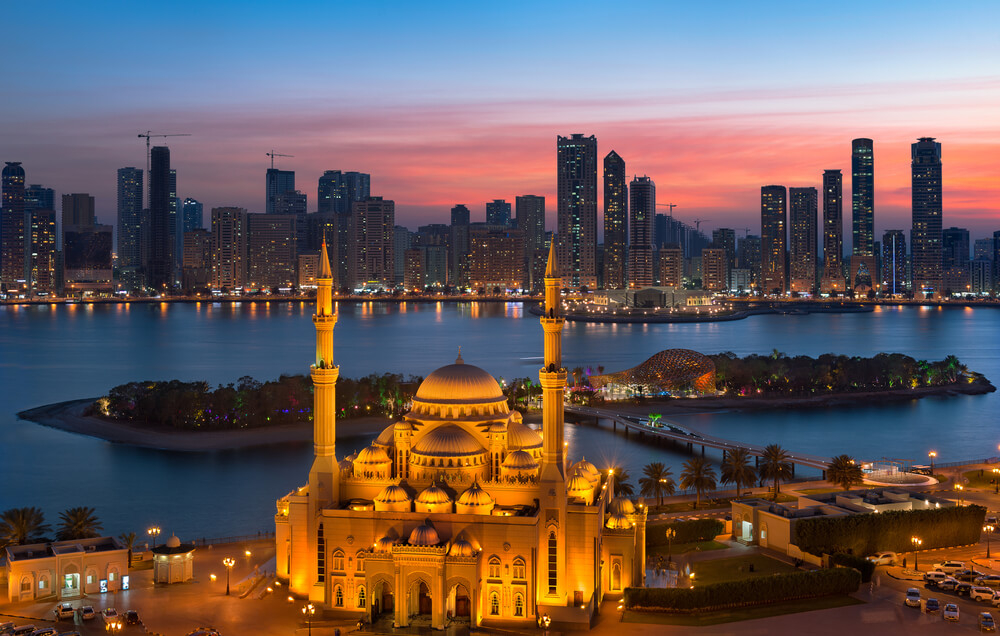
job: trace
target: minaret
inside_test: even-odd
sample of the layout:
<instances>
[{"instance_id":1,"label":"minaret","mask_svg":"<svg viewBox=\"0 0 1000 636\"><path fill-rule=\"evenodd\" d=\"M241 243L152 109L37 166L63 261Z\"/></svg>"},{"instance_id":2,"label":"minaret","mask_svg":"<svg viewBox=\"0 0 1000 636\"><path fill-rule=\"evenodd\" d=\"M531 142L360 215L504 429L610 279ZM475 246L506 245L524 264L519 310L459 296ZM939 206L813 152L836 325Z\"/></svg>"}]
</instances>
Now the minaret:
<instances>
[{"instance_id":1,"label":"minaret","mask_svg":"<svg viewBox=\"0 0 1000 636\"><path fill-rule=\"evenodd\" d=\"M316 333L316 348L315 361L310 370L314 388L313 418L314 422L314 460L309 477L309 489L310 499L314 506L337 504L339 497L339 468L335 453L336 427L335 402L335 387L340 368L333 363L333 331L337 320L332 301L332 272L324 239L322 246L320 269L317 280L316 312L313 317Z\"/></svg>"},{"instance_id":2,"label":"minaret","mask_svg":"<svg viewBox=\"0 0 1000 636\"><path fill-rule=\"evenodd\" d=\"M564 416L564 400L567 372L562 366L561 353L561 334L564 322L561 312L562 279L557 271L555 241L553 235L544 278L545 292L544 312L540 320L544 333L544 366L539 372L543 405L543 450L538 482L539 510L538 544L539 564L536 597L540 606L565 606L567 599L567 503L565 477L563 432ZM551 563L555 563L555 571L550 571Z\"/></svg>"}]
</instances>

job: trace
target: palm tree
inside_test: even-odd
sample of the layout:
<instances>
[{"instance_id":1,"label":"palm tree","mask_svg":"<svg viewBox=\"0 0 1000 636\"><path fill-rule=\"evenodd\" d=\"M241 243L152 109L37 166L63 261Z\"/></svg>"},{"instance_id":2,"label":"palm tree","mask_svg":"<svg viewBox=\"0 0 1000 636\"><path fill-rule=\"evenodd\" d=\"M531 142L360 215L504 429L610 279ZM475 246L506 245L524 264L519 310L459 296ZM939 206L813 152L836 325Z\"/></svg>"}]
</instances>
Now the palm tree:
<instances>
[{"instance_id":1,"label":"palm tree","mask_svg":"<svg viewBox=\"0 0 1000 636\"><path fill-rule=\"evenodd\" d=\"M44 521L44 515L40 509L33 507L9 509L0 514L0 546L24 544L41 537L51 529Z\"/></svg>"},{"instance_id":2,"label":"palm tree","mask_svg":"<svg viewBox=\"0 0 1000 636\"><path fill-rule=\"evenodd\" d=\"M133 550L137 536L135 532L130 532L122 534L118 536L122 543L128 550L128 565L130 569L132 566L132 562Z\"/></svg>"},{"instance_id":3,"label":"palm tree","mask_svg":"<svg viewBox=\"0 0 1000 636\"><path fill-rule=\"evenodd\" d=\"M658 462L653 462L645 466L643 470L644 476L639 479L640 492L644 496L657 498L658 506L662 506L662 499L664 495L672 495L675 491L675 484L672 478L672 471L662 463Z\"/></svg>"},{"instance_id":4,"label":"palm tree","mask_svg":"<svg viewBox=\"0 0 1000 636\"><path fill-rule=\"evenodd\" d=\"M726 484L731 483L736 485L736 498L740 499L740 492L743 487L753 484L757 481L757 471L749 462L750 455L748 449L741 448L726 451L726 456L721 465L721 481Z\"/></svg>"},{"instance_id":5,"label":"palm tree","mask_svg":"<svg viewBox=\"0 0 1000 636\"><path fill-rule=\"evenodd\" d=\"M695 510L700 506L700 498L703 492L716 490L716 475L714 470L705 458L696 457L684 463L684 470L680 473L681 481L681 487L685 489L696 489L696 497Z\"/></svg>"},{"instance_id":6,"label":"palm tree","mask_svg":"<svg viewBox=\"0 0 1000 636\"><path fill-rule=\"evenodd\" d=\"M841 454L833 458L827 468L826 473L827 481L842 487L846 491L855 485L863 484L864 474L860 465L851 457L845 454Z\"/></svg>"},{"instance_id":7,"label":"palm tree","mask_svg":"<svg viewBox=\"0 0 1000 636\"><path fill-rule=\"evenodd\" d=\"M616 496L620 495L628 497L634 494L634 488L628 481L630 476L627 470L618 466L614 466L610 468L614 475L614 488ZM607 481L607 473L605 476Z\"/></svg>"},{"instance_id":8,"label":"palm tree","mask_svg":"<svg viewBox=\"0 0 1000 636\"><path fill-rule=\"evenodd\" d=\"M94 507L74 507L60 513L61 525L57 533L57 538L61 540L84 539L97 537L103 526L96 516Z\"/></svg>"},{"instance_id":9,"label":"palm tree","mask_svg":"<svg viewBox=\"0 0 1000 636\"><path fill-rule=\"evenodd\" d=\"M778 495L781 481L788 481L792 477L793 465L789 453L779 445L775 444L771 444L766 446L761 457L761 464L759 468L761 477L772 481L774 486L774 500L776 501Z\"/></svg>"}]
</instances>

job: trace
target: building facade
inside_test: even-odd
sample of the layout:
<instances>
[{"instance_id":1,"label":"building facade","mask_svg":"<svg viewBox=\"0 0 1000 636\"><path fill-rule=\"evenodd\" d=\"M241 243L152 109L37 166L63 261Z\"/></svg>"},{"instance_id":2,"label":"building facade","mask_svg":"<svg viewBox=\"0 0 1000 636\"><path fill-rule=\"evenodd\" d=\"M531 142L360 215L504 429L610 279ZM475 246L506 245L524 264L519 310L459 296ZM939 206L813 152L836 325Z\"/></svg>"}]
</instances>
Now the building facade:
<instances>
[{"instance_id":1,"label":"building facade","mask_svg":"<svg viewBox=\"0 0 1000 636\"><path fill-rule=\"evenodd\" d=\"M25 172L20 162L5 162L0 183L0 194L2 194L2 205L0 205L0 281L7 291L20 292L29 276L28 247L28 231L25 210Z\"/></svg>"},{"instance_id":2,"label":"building facade","mask_svg":"<svg viewBox=\"0 0 1000 636\"><path fill-rule=\"evenodd\" d=\"M912 223L911 235L912 285L913 292L928 295L942 293L942 175L941 144L928 136L911 145Z\"/></svg>"},{"instance_id":3,"label":"building facade","mask_svg":"<svg viewBox=\"0 0 1000 636\"><path fill-rule=\"evenodd\" d=\"M654 259L653 255L655 234L655 183L647 176L637 177L631 181L629 189L629 223L628 270L627 275L629 288L639 289L654 285Z\"/></svg>"},{"instance_id":4,"label":"building facade","mask_svg":"<svg viewBox=\"0 0 1000 636\"><path fill-rule=\"evenodd\" d=\"M964 228L953 227L942 230L942 288L944 294L956 294L969 292L971 288L971 282L969 270L970 256L970 235L968 230Z\"/></svg>"},{"instance_id":5,"label":"building facade","mask_svg":"<svg viewBox=\"0 0 1000 636\"><path fill-rule=\"evenodd\" d=\"M822 293L843 293L846 289L845 280L843 272L843 207L842 174L840 170L830 169L823 172L823 271L821 277L820 288Z\"/></svg>"},{"instance_id":6,"label":"building facade","mask_svg":"<svg viewBox=\"0 0 1000 636\"><path fill-rule=\"evenodd\" d=\"M117 252L119 280L123 288L130 293L137 293L144 285L144 278L142 272L142 231L143 185L144 181L142 168L126 167L117 170Z\"/></svg>"},{"instance_id":7,"label":"building facade","mask_svg":"<svg viewBox=\"0 0 1000 636\"><path fill-rule=\"evenodd\" d=\"M659 250L659 268L660 286L680 288L683 284L684 262L684 257L683 252L679 245L673 244L668 244Z\"/></svg>"},{"instance_id":8,"label":"building facade","mask_svg":"<svg viewBox=\"0 0 1000 636\"><path fill-rule=\"evenodd\" d=\"M474 224L470 230L470 282L472 289L483 289L491 294L496 287L505 291L524 288L526 279L524 250L525 240L524 234L521 230L511 229L501 225Z\"/></svg>"},{"instance_id":9,"label":"building facade","mask_svg":"<svg viewBox=\"0 0 1000 636\"><path fill-rule=\"evenodd\" d=\"M727 279L727 257L725 249L717 247L702 248L702 289L719 292L726 290L728 286Z\"/></svg>"},{"instance_id":10,"label":"building facade","mask_svg":"<svg viewBox=\"0 0 1000 636\"><path fill-rule=\"evenodd\" d=\"M204 229L197 229L184 232L183 239L182 272L182 288L188 292L209 287L211 279L211 233Z\"/></svg>"},{"instance_id":11,"label":"building facade","mask_svg":"<svg viewBox=\"0 0 1000 636\"><path fill-rule=\"evenodd\" d=\"M613 149L604 159L603 185L604 189L604 246L605 252L604 289L624 289L627 284L627 257L629 200L625 161ZM657 249L662 245L656 244Z\"/></svg>"},{"instance_id":12,"label":"building facade","mask_svg":"<svg viewBox=\"0 0 1000 636\"><path fill-rule=\"evenodd\" d=\"M877 286L877 270L875 261L874 238L874 169L873 140L865 138L852 139L852 253L849 280L850 287L858 291L866 291Z\"/></svg>"},{"instance_id":13,"label":"building facade","mask_svg":"<svg viewBox=\"0 0 1000 636\"><path fill-rule=\"evenodd\" d=\"M295 238L296 232L296 216L275 214L270 215L247 214L247 251L248 275L246 285L252 289L265 289L290 288L294 286L296 281L295 267L297 258Z\"/></svg>"},{"instance_id":14,"label":"building facade","mask_svg":"<svg viewBox=\"0 0 1000 636\"><path fill-rule=\"evenodd\" d=\"M574 134L570 137L557 136L557 211L560 269L563 273L568 287L577 288L584 286L595 290L597 283L596 260L597 234L597 141L595 136L585 137L581 134Z\"/></svg>"},{"instance_id":15,"label":"building facade","mask_svg":"<svg viewBox=\"0 0 1000 636\"><path fill-rule=\"evenodd\" d=\"M772 294L783 295L787 290L786 270L787 266L786 254L787 244L787 207L785 186L771 185L761 187L761 288L764 294Z\"/></svg>"},{"instance_id":16,"label":"building facade","mask_svg":"<svg viewBox=\"0 0 1000 636\"><path fill-rule=\"evenodd\" d=\"M272 167L266 171L265 180L265 191L266 195L265 206L265 213L271 214L277 213L276 204L279 196L287 192L295 190L295 172L293 171L276 169Z\"/></svg>"},{"instance_id":17,"label":"building facade","mask_svg":"<svg viewBox=\"0 0 1000 636\"><path fill-rule=\"evenodd\" d=\"M394 202L380 197L369 197L366 201L354 203L352 230L354 239L349 243L352 255L350 260L351 268L349 278L356 289L370 283L385 288L395 287L394 234Z\"/></svg>"},{"instance_id":18,"label":"building facade","mask_svg":"<svg viewBox=\"0 0 1000 636\"><path fill-rule=\"evenodd\" d=\"M511 226L511 204L502 199L499 199L486 203L486 223L490 225L507 226Z\"/></svg>"},{"instance_id":19,"label":"building facade","mask_svg":"<svg viewBox=\"0 0 1000 636\"><path fill-rule=\"evenodd\" d=\"M790 188L789 267L790 291L802 293L812 293L816 286L817 262L817 232L818 196L816 188L810 187Z\"/></svg>"},{"instance_id":20,"label":"building facade","mask_svg":"<svg viewBox=\"0 0 1000 636\"><path fill-rule=\"evenodd\" d=\"M147 260L144 267L147 286L156 292L161 293L167 291L172 286L173 260L173 241L175 234L171 213L172 206L170 164L170 150L164 146L156 146L150 150L149 203L149 222Z\"/></svg>"},{"instance_id":21,"label":"building facade","mask_svg":"<svg viewBox=\"0 0 1000 636\"><path fill-rule=\"evenodd\" d=\"M96 538L12 546L6 547L8 602L40 601L48 599L61 601L82 598L86 595L94 595L128 589L128 550L112 537Z\"/></svg>"},{"instance_id":22,"label":"building facade","mask_svg":"<svg viewBox=\"0 0 1000 636\"><path fill-rule=\"evenodd\" d=\"M113 267L113 227L109 225L92 224L68 227L63 234L63 282L65 296L109 295L114 292Z\"/></svg>"},{"instance_id":23,"label":"building facade","mask_svg":"<svg viewBox=\"0 0 1000 636\"><path fill-rule=\"evenodd\" d=\"M247 281L247 239L248 212L244 209L235 207L212 208L211 215L212 228L211 233L211 285L214 289L233 291L244 286Z\"/></svg>"},{"instance_id":24,"label":"building facade","mask_svg":"<svg viewBox=\"0 0 1000 636\"><path fill-rule=\"evenodd\" d=\"M525 288L531 291L542 291L543 284L546 250L545 211L545 197L535 195L523 195L517 197L515 202L516 220L516 227L524 234Z\"/></svg>"},{"instance_id":25,"label":"building facade","mask_svg":"<svg viewBox=\"0 0 1000 636\"><path fill-rule=\"evenodd\" d=\"M887 230L883 235L881 244L882 250L882 289L884 293L892 295L902 294L909 287L906 274L907 268L907 250L905 233L901 230Z\"/></svg>"}]
</instances>

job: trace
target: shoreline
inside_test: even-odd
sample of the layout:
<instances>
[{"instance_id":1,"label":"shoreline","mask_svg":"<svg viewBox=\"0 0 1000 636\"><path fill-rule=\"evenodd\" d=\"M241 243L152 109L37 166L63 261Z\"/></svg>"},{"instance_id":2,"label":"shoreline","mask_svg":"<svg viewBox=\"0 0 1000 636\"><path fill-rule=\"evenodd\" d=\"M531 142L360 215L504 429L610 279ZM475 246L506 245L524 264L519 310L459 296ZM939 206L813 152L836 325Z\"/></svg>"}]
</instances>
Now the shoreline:
<instances>
[{"instance_id":1,"label":"shoreline","mask_svg":"<svg viewBox=\"0 0 1000 636\"><path fill-rule=\"evenodd\" d=\"M61 431L96 438L107 442L149 449L182 452L209 452L241 449L282 444L308 444L312 442L313 426L308 422L295 425L248 429L197 431L180 430L163 427L146 427L83 415L83 410L98 398L90 398L53 403L16 413L17 418ZM365 435L376 435L391 423L387 418L366 417L337 422L340 435L347 438Z\"/></svg>"}]
</instances>

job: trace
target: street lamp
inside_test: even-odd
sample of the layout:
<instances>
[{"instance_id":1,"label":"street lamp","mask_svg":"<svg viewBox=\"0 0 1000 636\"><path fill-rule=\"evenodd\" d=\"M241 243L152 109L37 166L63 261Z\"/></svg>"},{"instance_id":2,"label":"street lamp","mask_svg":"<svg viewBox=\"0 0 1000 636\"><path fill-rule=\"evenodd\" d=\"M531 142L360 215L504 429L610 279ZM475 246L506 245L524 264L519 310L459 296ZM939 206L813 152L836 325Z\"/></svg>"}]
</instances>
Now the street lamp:
<instances>
[{"instance_id":1,"label":"street lamp","mask_svg":"<svg viewBox=\"0 0 1000 636\"><path fill-rule=\"evenodd\" d=\"M911 543L913 547L914 555L914 570L919 572L918 565L918 558L917 551L922 542L923 541L919 538L914 535L911 539Z\"/></svg>"},{"instance_id":2,"label":"street lamp","mask_svg":"<svg viewBox=\"0 0 1000 636\"><path fill-rule=\"evenodd\" d=\"M161 530L158 526L154 526L147 529L147 534L152 538L153 542L153 547L156 548L156 537L160 534Z\"/></svg>"},{"instance_id":3,"label":"street lamp","mask_svg":"<svg viewBox=\"0 0 1000 636\"><path fill-rule=\"evenodd\" d=\"M223 564L227 569L227 582L226 595L230 595L230 575L232 567L235 565L235 559L229 557L223 558Z\"/></svg>"},{"instance_id":4,"label":"street lamp","mask_svg":"<svg viewBox=\"0 0 1000 636\"><path fill-rule=\"evenodd\" d=\"M676 532L674 528L668 528L665 533L668 541L668 567L671 560L672 552L672 539L676 536Z\"/></svg>"},{"instance_id":5,"label":"street lamp","mask_svg":"<svg viewBox=\"0 0 1000 636\"><path fill-rule=\"evenodd\" d=\"M995 494L1000 494L1000 468L993 468L992 473L994 474Z\"/></svg>"},{"instance_id":6,"label":"street lamp","mask_svg":"<svg viewBox=\"0 0 1000 636\"><path fill-rule=\"evenodd\" d=\"M311 603L301 608L302 612L305 617L307 622L308 636L311 636L311 622L312 618L315 614L316 610L315 606Z\"/></svg>"},{"instance_id":7,"label":"street lamp","mask_svg":"<svg viewBox=\"0 0 1000 636\"><path fill-rule=\"evenodd\" d=\"M963 498L964 486L961 484L955 484L954 488L959 494L959 506L963 506Z\"/></svg>"},{"instance_id":8,"label":"street lamp","mask_svg":"<svg viewBox=\"0 0 1000 636\"><path fill-rule=\"evenodd\" d=\"M931 450L928 454L928 455L930 459L930 467L931 473L933 476L934 472L934 459L935 459L937 455L936 451Z\"/></svg>"},{"instance_id":9,"label":"street lamp","mask_svg":"<svg viewBox=\"0 0 1000 636\"><path fill-rule=\"evenodd\" d=\"M990 542L991 534L995 529L994 525L988 524L983 528L987 538L987 547L986 558L990 560Z\"/></svg>"}]
</instances>

